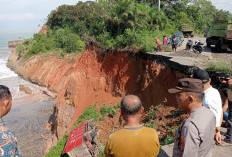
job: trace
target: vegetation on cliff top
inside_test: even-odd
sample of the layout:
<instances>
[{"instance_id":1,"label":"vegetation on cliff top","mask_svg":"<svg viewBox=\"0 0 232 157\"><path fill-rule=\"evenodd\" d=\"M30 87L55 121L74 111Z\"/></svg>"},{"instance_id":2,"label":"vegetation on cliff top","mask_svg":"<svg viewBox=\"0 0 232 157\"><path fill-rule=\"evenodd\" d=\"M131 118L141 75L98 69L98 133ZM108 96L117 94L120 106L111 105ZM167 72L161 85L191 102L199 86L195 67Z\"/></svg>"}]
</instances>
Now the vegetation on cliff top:
<instances>
[{"instance_id":1,"label":"vegetation on cliff top","mask_svg":"<svg viewBox=\"0 0 232 157\"><path fill-rule=\"evenodd\" d=\"M99 0L96 2L91 1L83 2L79 2L75 5L63 5L51 12L46 23L48 26L47 34L37 34L31 39L27 40L22 44L17 47L17 51L27 53L23 55L26 58L34 54L43 53L50 51L60 53L62 57L66 53L80 52L84 51L87 40L90 38L95 41L101 46L105 48L138 48L150 52L154 51L156 47L154 39L156 36L161 40L163 35L169 36L176 31L181 30L181 25L184 23L194 23L196 33L203 33L206 26L208 26L213 20L217 11L210 1L206 0L190 1L192 0L175 0L171 1L161 0L161 11L157 7L157 1L146 0L145 2L132 0L113 0L109 1L105 0Z\"/></svg>"}]
</instances>

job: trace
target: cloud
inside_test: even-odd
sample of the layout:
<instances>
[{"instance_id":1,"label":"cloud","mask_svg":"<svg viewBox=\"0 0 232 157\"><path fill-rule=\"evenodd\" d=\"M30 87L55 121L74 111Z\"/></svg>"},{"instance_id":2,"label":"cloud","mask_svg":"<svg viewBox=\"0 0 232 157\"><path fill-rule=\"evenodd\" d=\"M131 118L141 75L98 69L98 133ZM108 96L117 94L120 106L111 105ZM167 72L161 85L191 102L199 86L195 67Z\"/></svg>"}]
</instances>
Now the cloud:
<instances>
[{"instance_id":1,"label":"cloud","mask_svg":"<svg viewBox=\"0 0 232 157\"><path fill-rule=\"evenodd\" d=\"M216 6L217 9L220 9L228 11L231 13L232 13L232 6L231 8L232 4L232 0L211 0L212 4L215 6Z\"/></svg>"},{"instance_id":2,"label":"cloud","mask_svg":"<svg viewBox=\"0 0 232 157\"><path fill-rule=\"evenodd\" d=\"M36 16L32 13L22 13L18 14L14 13L9 13L11 14L0 14L0 22L15 22L13 21L18 22L28 20L32 20L36 18Z\"/></svg>"}]
</instances>

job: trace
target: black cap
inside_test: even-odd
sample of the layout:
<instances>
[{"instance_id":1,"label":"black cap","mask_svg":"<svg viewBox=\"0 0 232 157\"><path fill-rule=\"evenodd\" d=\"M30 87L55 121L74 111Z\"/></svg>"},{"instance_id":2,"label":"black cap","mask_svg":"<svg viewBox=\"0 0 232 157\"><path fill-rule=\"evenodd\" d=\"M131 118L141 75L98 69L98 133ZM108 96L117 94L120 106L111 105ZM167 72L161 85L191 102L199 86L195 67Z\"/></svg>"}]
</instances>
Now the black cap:
<instances>
[{"instance_id":1,"label":"black cap","mask_svg":"<svg viewBox=\"0 0 232 157\"><path fill-rule=\"evenodd\" d=\"M198 79L188 78L182 78L184 79L180 79L178 82L178 85L174 88L169 89L168 92L171 93L187 92L201 93L203 92L203 88L202 81Z\"/></svg>"},{"instance_id":2,"label":"black cap","mask_svg":"<svg viewBox=\"0 0 232 157\"><path fill-rule=\"evenodd\" d=\"M199 69L195 69L193 72L192 78L198 79L202 80L203 85L204 84L208 82L209 82L209 75L207 71L203 69L197 68Z\"/></svg>"}]
</instances>

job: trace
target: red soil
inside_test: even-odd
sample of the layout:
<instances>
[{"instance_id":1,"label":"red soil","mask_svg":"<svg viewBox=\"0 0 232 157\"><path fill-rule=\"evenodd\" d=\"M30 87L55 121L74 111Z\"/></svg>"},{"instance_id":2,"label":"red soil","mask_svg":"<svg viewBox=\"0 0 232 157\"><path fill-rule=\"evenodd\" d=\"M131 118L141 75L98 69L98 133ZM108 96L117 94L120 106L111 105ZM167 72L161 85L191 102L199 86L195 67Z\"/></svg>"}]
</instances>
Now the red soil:
<instances>
[{"instance_id":1,"label":"red soil","mask_svg":"<svg viewBox=\"0 0 232 157\"><path fill-rule=\"evenodd\" d=\"M176 102L173 95L170 94L166 91L171 87L175 86L178 79L182 78L186 75L162 64L159 64L154 60L128 52L114 51L108 51L104 53L101 50L96 44L93 43L88 45L84 53L78 55L71 61L67 59L61 59L55 56L48 56L44 57L39 55L32 57L25 62L21 62L19 61L16 53L12 53L9 59L9 66L25 78L31 81L47 87L51 90L57 92L57 98L54 104L54 111L52 121L50 122L53 136L53 144L55 144L57 140L63 136L66 131L70 131L74 123L86 107L91 104L95 104L96 101L106 104L114 103L118 103L125 94L134 94L140 97L146 110L152 105L157 105L167 99L169 103L168 106L175 106Z\"/></svg>"}]
</instances>

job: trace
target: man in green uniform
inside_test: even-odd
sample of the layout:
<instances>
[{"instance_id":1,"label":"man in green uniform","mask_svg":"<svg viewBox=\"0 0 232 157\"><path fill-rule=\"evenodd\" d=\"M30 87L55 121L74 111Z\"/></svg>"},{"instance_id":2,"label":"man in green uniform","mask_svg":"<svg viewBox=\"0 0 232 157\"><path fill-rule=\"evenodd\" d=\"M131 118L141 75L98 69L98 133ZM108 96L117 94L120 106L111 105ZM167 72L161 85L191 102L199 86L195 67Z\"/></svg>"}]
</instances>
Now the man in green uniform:
<instances>
[{"instance_id":1,"label":"man in green uniform","mask_svg":"<svg viewBox=\"0 0 232 157\"><path fill-rule=\"evenodd\" d=\"M157 133L154 129L146 127L140 124L141 118L144 112L144 109L140 100L137 96L133 95L127 95L122 99L120 108L121 112L121 114L126 123L125 126L121 129L117 131L112 133L109 137L106 145L104 155L105 153L105 157L154 157L158 155L159 153L160 148L159 141Z\"/></svg>"}]
</instances>

